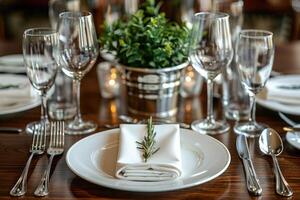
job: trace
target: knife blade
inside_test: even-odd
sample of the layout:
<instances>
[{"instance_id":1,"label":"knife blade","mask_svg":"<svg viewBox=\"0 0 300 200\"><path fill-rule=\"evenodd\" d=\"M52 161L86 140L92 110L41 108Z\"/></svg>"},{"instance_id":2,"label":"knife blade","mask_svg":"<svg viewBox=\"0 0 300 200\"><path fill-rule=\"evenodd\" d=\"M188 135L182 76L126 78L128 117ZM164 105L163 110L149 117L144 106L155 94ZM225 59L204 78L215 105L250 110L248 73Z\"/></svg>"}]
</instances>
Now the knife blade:
<instances>
[{"instance_id":1,"label":"knife blade","mask_svg":"<svg viewBox=\"0 0 300 200\"><path fill-rule=\"evenodd\" d=\"M259 181L256 175L254 168L249 151L248 147L247 140L246 136L242 135L238 135L236 141L236 146L239 157L242 159L245 173L246 177L246 183L248 191L252 194L258 196L262 194L262 189L260 185Z\"/></svg>"},{"instance_id":2,"label":"knife blade","mask_svg":"<svg viewBox=\"0 0 300 200\"><path fill-rule=\"evenodd\" d=\"M23 131L23 129L11 127L0 127L0 132L3 133L22 133Z\"/></svg>"}]
</instances>

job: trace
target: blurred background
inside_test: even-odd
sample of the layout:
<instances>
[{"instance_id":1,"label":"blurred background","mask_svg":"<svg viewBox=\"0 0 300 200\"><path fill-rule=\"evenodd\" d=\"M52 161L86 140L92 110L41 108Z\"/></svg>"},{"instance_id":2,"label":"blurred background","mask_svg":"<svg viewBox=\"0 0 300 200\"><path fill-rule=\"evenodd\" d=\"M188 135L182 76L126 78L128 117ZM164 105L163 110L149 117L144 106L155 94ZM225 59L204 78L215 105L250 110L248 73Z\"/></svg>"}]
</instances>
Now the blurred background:
<instances>
[{"instance_id":1,"label":"blurred background","mask_svg":"<svg viewBox=\"0 0 300 200\"><path fill-rule=\"evenodd\" d=\"M300 38L300 0L243 0L243 23L242 28L246 28L265 29L273 32L276 44L299 40ZM46 26L50 26L49 15L49 6L56 1L60 3L69 1L65 0L0 0L0 41L14 41L20 44L22 36L24 30L31 27ZM81 10L88 10L92 12L94 16L95 23L99 35L101 31L101 25L105 19L111 22L125 13L133 13L142 0L76 0L77 4L79 2ZM162 9L171 20L177 21L188 20L189 16L198 11L209 10L214 0L161 0L162 4Z\"/></svg>"}]
</instances>

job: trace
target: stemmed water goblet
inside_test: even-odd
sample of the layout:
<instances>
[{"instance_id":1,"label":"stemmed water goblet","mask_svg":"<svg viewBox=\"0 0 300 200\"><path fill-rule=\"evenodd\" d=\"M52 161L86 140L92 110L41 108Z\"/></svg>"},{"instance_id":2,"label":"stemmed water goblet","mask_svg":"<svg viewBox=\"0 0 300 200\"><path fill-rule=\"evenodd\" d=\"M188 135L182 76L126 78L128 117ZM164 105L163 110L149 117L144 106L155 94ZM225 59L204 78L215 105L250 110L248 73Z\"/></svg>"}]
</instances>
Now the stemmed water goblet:
<instances>
[{"instance_id":1,"label":"stemmed water goblet","mask_svg":"<svg viewBox=\"0 0 300 200\"><path fill-rule=\"evenodd\" d=\"M74 83L76 96L76 103L77 111L74 120L67 124L65 132L68 134L86 134L94 131L97 127L96 123L89 121L83 121L80 110L80 83L83 78L90 70L95 63L97 58L99 49L98 44L97 37L94 25L93 18L92 14L88 12L64 12L59 15L58 30L60 37L60 51L62 71L68 76L72 78Z\"/></svg>"},{"instance_id":2,"label":"stemmed water goblet","mask_svg":"<svg viewBox=\"0 0 300 200\"><path fill-rule=\"evenodd\" d=\"M26 132L32 133L35 127L45 123L47 127L49 123L47 112L47 100L46 95L48 91L52 86L54 82L57 71L58 66L59 52L59 37L57 31L49 28L33 28L25 30L23 37L23 55L28 77L30 81L33 86L39 93L41 97L41 120L37 122L32 122L26 126Z\"/></svg>"},{"instance_id":3,"label":"stemmed water goblet","mask_svg":"<svg viewBox=\"0 0 300 200\"><path fill-rule=\"evenodd\" d=\"M192 129L203 134L217 134L224 133L229 130L229 126L227 122L223 120L221 121L216 121L213 114L213 81L217 75L221 74L222 68L226 67L231 60L233 55L233 54L229 23L229 15L223 13L201 12L194 15L189 52L189 59L192 65L207 81L207 115L206 119L194 121L192 124Z\"/></svg>"},{"instance_id":4,"label":"stemmed water goblet","mask_svg":"<svg viewBox=\"0 0 300 200\"><path fill-rule=\"evenodd\" d=\"M243 86L247 91L250 97L251 107L251 114L248 122L241 123L235 124L234 131L239 134L243 134L249 137L258 137L266 126L266 125L256 122L255 117L255 95L259 93L264 87L266 83L269 78L272 68L274 57L274 52L273 35L271 32L262 30L242 30L239 35L236 48L236 60L238 68L239 77Z\"/></svg>"}]
</instances>

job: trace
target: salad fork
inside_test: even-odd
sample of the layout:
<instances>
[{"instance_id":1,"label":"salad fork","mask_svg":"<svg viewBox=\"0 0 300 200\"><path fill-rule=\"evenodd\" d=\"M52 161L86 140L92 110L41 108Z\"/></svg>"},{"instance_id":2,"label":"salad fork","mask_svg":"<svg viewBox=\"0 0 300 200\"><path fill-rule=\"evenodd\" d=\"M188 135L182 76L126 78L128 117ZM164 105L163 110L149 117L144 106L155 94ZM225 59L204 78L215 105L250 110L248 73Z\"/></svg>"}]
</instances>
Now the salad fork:
<instances>
[{"instance_id":1,"label":"salad fork","mask_svg":"<svg viewBox=\"0 0 300 200\"><path fill-rule=\"evenodd\" d=\"M38 125L34 126L33 132L33 136L31 148L30 150L31 154L25 166L21 175L16 183L10 192L10 195L15 196L20 196L24 195L27 191L27 180L28 170L32 159L34 155L39 155L44 153L46 144L46 132L45 123L42 123L42 126Z\"/></svg>"},{"instance_id":2,"label":"salad fork","mask_svg":"<svg viewBox=\"0 0 300 200\"><path fill-rule=\"evenodd\" d=\"M49 177L52 163L54 156L62 154L64 151L64 122L62 121L55 121L57 122L52 122L50 126L50 139L49 146L47 150L47 154L50 155L48 165L39 184L36 189L34 193L34 195L39 196L45 196L49 194L49 188L48 190L49 182Z\"/></svg>"}]
</instances>

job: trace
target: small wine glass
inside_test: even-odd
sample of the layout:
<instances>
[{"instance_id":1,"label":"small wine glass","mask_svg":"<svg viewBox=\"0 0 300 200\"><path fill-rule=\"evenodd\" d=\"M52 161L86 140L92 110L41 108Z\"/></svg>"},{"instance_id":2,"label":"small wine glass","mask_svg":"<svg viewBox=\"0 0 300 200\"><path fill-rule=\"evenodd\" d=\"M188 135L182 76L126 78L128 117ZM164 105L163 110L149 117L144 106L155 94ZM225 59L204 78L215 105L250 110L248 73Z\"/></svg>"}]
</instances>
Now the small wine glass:
<instances>
[{"instance_id":1,"label":"small wine glass","mask_svg":"<svg viewBox=\"0 0 300 200\"><path fill-rule=\"evenodd\" d=\"M56 29L59 18L59 14L62 12L69 11L79 11L81 7L81 1L79 0L49 0L48 5L49 9L48 11L50 23L52 28Z\"/></svg>"},{"instance_id":2,"label":"small wine glass","mask_svg":"<svg viewBox=\"0 0 300 200\"><path fill-rule=\"evenodd\" d=\"M194 15L189 52L189 59L192 65L207 81L207 115L206 119L194 121L192 124L192 129L203 134L218 134L227 132L230 128L228 124L225 120L219 121L215 121L213 114L213 81L217 75L221 73L222 69L228 65L232 59L233 54L229 22L229 15L224 13L201 12Z\"/></svg>"},{"instance_id":3,"label":"small wine glass","mask_svg":"<svg viewBox=\"0 0 300 200\"><path fill-rule=\"evenodd\" d=\"M229 22L230 24L231 38L234 45L239 33L241 30L243 22L243 10L244 2L241 0L214 0L213 3L213 10L218 11L216 12L221 12L229 14L230 18Z\"/></svg>"},{"instance_id":4,"label":"small wine glass","mask_svg":"<svg viewBox=\"0 0 300 200\"><path fill-rule=\"evenodd\" d=\"M263 129L267 127L267 125L256 122L255 117L255 95L259 93L264 87L266 83L269 78L272 68L274 57L274 52L273 35L271 32L262 30L242 30L239 35L236 48L236 61L237 63L239 76L242 84L245 88L250 96L251 108L251 114L248 122L240 123L234 126L234 131L239 134L243 134L249 137L259 137Z\"/></svg>"},{"instance_id":5,"label":"small wine glass","mask_svg":"<svg viewBox=\"0 0 300 200\"><path fill-rule=\"evenodd\" d=\"M73 121L67 124L65 132L68 134L86 134L94 131L97 127L96 123L89 121L83 121L80 110L80 84L82 79L90 70L95 63L97 58L99 49L98 44L97 37L94 25L92 13L88 12L64 12L59 15L58 29L60 41L60 51L62 71L68 76L72 78L76 89L76 104L77 110L76 115Z\"/></svg>"},{"instance_id":6,"label":"small wine glass","mask_svg":"<svg viewBox=\"0 0 300 200\"><path fill-rule=\"evenodd\" d=\"M49 28L34 28L25 30L23 37L23 53L24 61L29 79L34 88L38 91L41 97L41 120L37 122L32 122L26 126L26 133L32 133L34 128L35 127L45 123L47 127L49 124L47 112L47 100L46 95L49 89L53 86L58 67L59 51L59 37L57 31Z\"/></svg>"}]
</instances>

